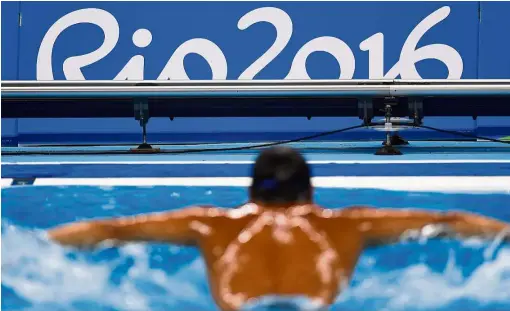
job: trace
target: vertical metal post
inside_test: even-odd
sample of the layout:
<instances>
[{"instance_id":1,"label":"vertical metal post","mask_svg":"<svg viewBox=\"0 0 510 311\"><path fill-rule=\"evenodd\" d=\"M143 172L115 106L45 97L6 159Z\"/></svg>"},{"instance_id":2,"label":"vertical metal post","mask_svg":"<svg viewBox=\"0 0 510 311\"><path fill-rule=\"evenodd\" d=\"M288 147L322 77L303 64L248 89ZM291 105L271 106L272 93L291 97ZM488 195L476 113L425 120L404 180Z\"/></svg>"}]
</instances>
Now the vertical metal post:
<instances>
[{"instance_id":1,"label":"vertical metal post","mask_svg":"<svg viewBox=\"0 0 510 311\"><path fill-rule=\"evenodd\" d=\"M392 145L392 130L393 130L391 118L392 118L392 110L391 105L387 104L384 109L385 115L385 121L386 139L386 143L380 149L376 151L375 155L401 155L402 153Z\"/></svg>"},{"instance_id":2,"label":"vertical metal post","mask_svg":"<svg viewBox=\"0 0 510 311\"><path fill-rule=\"evenodd\" d=\"M134 107L135 119L139 121L142 128L142 142L136 149L131 149L131 151L136 152L144 152L149 153L154 152L158 152L160 149L154 148L149 144L147 142L147 124L150 118L149 113L149 107L147 98L134 98Z\"/></svg>"},{"instance_id":3,"label":"vertical metal post","mask_svg":"<svg viewBox=\"0 0 510 311\"><path fill-rule=\"evenodd\" d=\"M143 135L142 139L142 143L144 144L148 143L147 142L146 125L147 123L144 117L142 115L142 117L140 121L142 124L142 135Z\"/></svg>"}]
</instances>

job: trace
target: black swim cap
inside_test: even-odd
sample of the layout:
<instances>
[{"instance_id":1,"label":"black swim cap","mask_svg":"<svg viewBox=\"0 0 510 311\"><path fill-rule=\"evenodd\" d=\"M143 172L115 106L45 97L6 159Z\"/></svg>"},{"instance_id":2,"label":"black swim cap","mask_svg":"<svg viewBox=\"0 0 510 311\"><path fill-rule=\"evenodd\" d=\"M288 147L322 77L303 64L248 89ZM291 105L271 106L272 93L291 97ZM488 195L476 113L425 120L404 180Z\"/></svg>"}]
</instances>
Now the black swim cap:
<instances>
[{"instance_id":1,"label":"black swim cap","mask_svg":"<svg viewBox=\"0 0 510 311\"><path fill-rule=\"evenodd\" d=\"M252 178L252 184L250 188L250 196L253 201L271 205L303 204L310 203L312 199L311 174L310 169L305 159L297 150L287 147L273 147L264 150L260 153L253 167Z\"/></svg>"}]
</instances>

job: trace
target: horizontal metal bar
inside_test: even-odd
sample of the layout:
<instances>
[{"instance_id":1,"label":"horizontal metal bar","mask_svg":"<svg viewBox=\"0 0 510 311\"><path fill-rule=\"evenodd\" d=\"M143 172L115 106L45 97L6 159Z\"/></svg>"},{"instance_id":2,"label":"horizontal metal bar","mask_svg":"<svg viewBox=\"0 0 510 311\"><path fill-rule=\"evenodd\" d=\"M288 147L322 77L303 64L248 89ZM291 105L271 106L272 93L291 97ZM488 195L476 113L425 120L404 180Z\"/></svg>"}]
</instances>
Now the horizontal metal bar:
<instances>
[{"instance_id":1,"label":"horizontal metal bar","mask_svg":"<svg viewBox=\"0 0 510 311\"><path fill-rule=\"evenodd\" d=\"M126 98L139 97L264 97L346 97L427 96L510 96L510 80L373 80L316 80L296 81L292 80L218 81L211 81L6 81L2 83L2 98L14 98L18 99L33 98L85 98L122 97Z\"/></svg>"},{"instance_id":2,"label":"horizontal metal bar","mask_svg":"<svg viewBox=\"0 0 510 311\"><path fill-rule=\"evenodd\" d=\"M390 86L390 94L395 97L408 96L510 96L510 83L506 84L480 84L482 85L469 84L463 85L459 84L445 85L447 84L439 85L394 85Z\"/></svg>"},{"instance_id":3,"label":"horizontal metal bar","mask_svg":"<svg viewBox=\"0 0 510 311\"><path fill-rule=\"evenodd\" d=\"M392 84L399 85L410 85L408 84L415 85L501 85L510 84L510 79L462 79L456 80L434 79L408 80L403 80L398 79L390 81Z\"/></svg>"},{"instance_id":4,"label":"horizontal metal bar","mask_svg":"<svg viewBox=\"0 0 510 311\"><path fill-rule=\"evenodd\" d=\"M172 86L187 85L231 86L280 85L377 85L390 84L443 85L456 85L461 84L463 85L510 84L510 79L462 79L456 80L434 79L407 80L399 79L377 79L367 80L361 79L341 80L337 79L333 80L328 80L83 80L79 81L61 80L37 81L31 80L7 80L2 82L2 87L25 86L120 86L153 85L164 86L168 85Z\"/></svg>"},{"instance_id":5,"label":"horizontal metal bar","mask_svg":"<svg viewBox=\"0 0 510 311\"><path fill-rule=\"evenodd\" d=\"M159 97L266 97L351 97L374 96L390 96L390 91L388 86L370 86L366 85L340 86L278 86L256 87L244 87L218 86L214 87L204 86L121 86L112 87L110 86L90 87L13 87L2 88L2 98L60 98L109 97Z\"/></svg>"},{"instance_id":6,"label":"horizontal metal bar","mask_svg":"<svg viewBox=\"0 0 510 311\"><path fill-rule=\"evenodd\" d=\"M134 80L89 80L75 81L63 80L41 81L2 81L2 87L31 86L120 86L137 86L142 85L165 86L236 86L272 86L285 85L289 86L308 85L306 86L315 85L376 85L389 84L394 82L394 80L385 79L377 80L339 80L334 80L142 80L138 81Z\"/></svg>"},{"instance_id":7,"label":"horizontal metal bar","mask_svg":"<svg viewBox=\"0 0 510 311\"><path fill-rule=\"evenodd\" d=\"M118 97L207 97L307 97L332 97L389 96L389 87L384 83L391 83L391 79L387 81L353 80L332 80L316 81L312 80L300 81L283 80L267 81L216 81L211 81L68 81L5 81L2 86L2 98L45 98Z\"/></svg>"}]
</instances>

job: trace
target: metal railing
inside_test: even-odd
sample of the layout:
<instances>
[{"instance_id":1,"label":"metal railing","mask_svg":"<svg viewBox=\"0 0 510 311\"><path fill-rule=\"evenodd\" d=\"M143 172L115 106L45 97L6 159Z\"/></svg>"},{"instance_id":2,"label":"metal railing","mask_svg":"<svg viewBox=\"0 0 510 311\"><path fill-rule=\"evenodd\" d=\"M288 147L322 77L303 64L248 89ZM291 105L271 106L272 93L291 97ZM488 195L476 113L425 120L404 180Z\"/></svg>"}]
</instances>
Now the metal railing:
<instances>
[{"instance_id":1,"label":"metal railing","mask_svg":"<svg viewBox=\"0 0 510 311\"><path fill-rule=\"evenodd\" d=\"M284 80L269 80L247 81L232 80L234 81L2 81L1 93L2 99L54 98L132 97L218 97L315 97L380 97L452 96L510 96L510 80L417 80L413 81L403 80L308 80L304 81Z\"/></svg>"},{"instance_id":2,"label":"metal railing","mask_svg":"<svg viewBox=\"0 0 510 311\"><path fill-rule=\"evenodd\" d=\"M470 116L475 119L479 116L510 116L510 80L314 80L298 81L294 80L218 81L159 81L3 81L1 89L2 107L2 117L26 118L81 117L133 117L140 122L142 129L142 143L136 151L151 152L155 150L147 142L146 124L151 117L168 117L172 120L177 117L301 116L310 118L317 116L356 116L363 120L359 126L376 127L381 125L386 133L385 146L375 154L401 154L392 145L403 142L391 135L402 126L421 127L423 116ZM384 121L376 122L371 121L377 115L384 116ZM396 116L406 120L394 120Z\"/></svg>"}]
</instances>

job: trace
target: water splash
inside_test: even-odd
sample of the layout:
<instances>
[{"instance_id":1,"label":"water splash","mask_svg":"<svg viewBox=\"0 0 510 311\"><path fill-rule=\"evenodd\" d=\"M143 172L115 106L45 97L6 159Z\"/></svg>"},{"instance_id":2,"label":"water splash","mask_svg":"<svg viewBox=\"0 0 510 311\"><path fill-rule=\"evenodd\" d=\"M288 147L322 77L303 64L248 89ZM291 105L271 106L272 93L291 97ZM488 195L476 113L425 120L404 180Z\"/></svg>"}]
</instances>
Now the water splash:
<instances>
[{"instance_id":1,"label":"water splash","mask_svg":"<svg viewBox=\"0 0 510 311\"><path fill-rule=\"evenodd\" d=\"M401 269L389 272L373 272L358 284L339 296L337 303L347 306L361 302L375 307L379 310L432 310L451 309L451 304L461 301L475 301L478 305L495 304L503 304L510 307L510 250L506 249L500 252L494 261L481 264L469 277L463 278L451 255L445 271L439 274L423 263L417 264Z\"/></svg>"},{"instance_id":2,"label":"water splash","mask_svg":"<svg viewBox=\"0 0 510 311\"><path fill-rule=\"evenodd\" d=\"M24 229L2 220L2 285L14 291L17 296L35 307L43 305L52 305L46 310L55 310L55 307L61 307L67 310L87 310L87 308L75 307L77 303L89 302L118 310L134 311L153 310L176 310L183 306L192 306L194 310L216 310L208 292L200 290L206 277L202 260L198 258L183 266L176 272L172 274L150 267L148 246L133 243L120 248L118 258L111 260L93 260L89 254L64 248L49 241L40 232ZM130 257L133 261L131 267L122 275L117 285L112 280L112 274ZM5 305L2 300L2 310L12 310L13 308Z\"/></svg>"},{"instance_id":3,"label":"water splash","mask_svg":"<svg viewBox=\"0 0 510 311\"><path fill-rule=\"evenodd\" d=\"M89 311L93 305L95 310L140 311L178 310L217 311L208 288L202 259L196 256L185 264L177 264L178 268L171 272L154 266L151 251L152 246L140 244L130 244L117 249L114 256L104 250L93 252L80 252L64 248L48 241L42 233L2 221L2 286L12 290L18 297L32 306L21 310L40 311L59 310ZM380 311L417 310L452 310L454 305L467 301L473 306L501 305L510 308L510 248L502 247L492 255L492 260L479 264L468 276L463 276L461 267L456 263L454 251L450 251L445 269L441 272L436 271L425 263L413 263L403 268L386 271L379 266L377 252L372 255L363 256L355 275L356 281L343 293L339 296L332 310L376 310ZM162 256L173 264L175 256L181 256L185 249L171 245ZM11 306L2 300L2 310L20 310L19 305ZM479 307L471 310L495 310L490 307ZM468 249L474 245L472 241L465 244Z\"/></svg>"},{"instance_id":4,"label":"water splash","mask_svg":"<svg viewBox=\"0 0 510 311\"><path fill-rule=\"evenodd\" d=\"M505 229L496 236L494 240L490 245L484 252L484 256L485 260L490 260L494 255L496 251L502 244L505 240L510 238L510 229Z\"/></svg>"}]
</instances>

